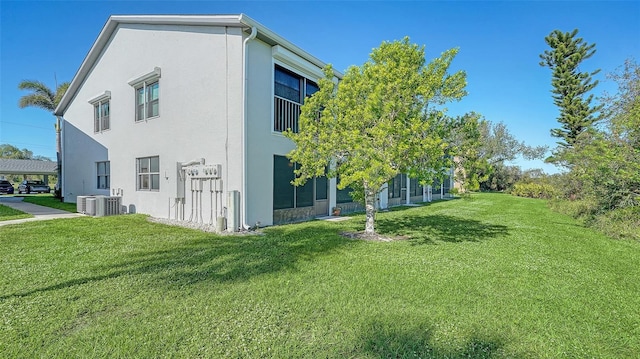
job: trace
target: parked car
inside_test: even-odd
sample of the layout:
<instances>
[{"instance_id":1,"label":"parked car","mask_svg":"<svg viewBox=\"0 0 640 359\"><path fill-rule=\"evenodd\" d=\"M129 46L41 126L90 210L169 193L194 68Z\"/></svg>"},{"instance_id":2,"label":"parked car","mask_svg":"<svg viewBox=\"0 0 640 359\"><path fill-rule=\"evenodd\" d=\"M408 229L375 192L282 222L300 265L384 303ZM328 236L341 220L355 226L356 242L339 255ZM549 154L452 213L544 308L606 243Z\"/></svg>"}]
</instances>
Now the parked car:
<instances>
[{"instance_id":1,"label":"parked car","mask_svg":"<svg viewBox=\"0 0 640 359\"><path fill-rule=\"evenodd\" d=\"M13 194L14 192L14 188L12 184L9 181L5 180L0 180L0 194L4 193L5 194Z\"/></svg>"},{"instance_id":2,"label":"parked car","mask_svg":"<svg viewBox=\"0 0 640 359\"><path fill-rule=\"evenodd\" d=\"M50 193L51 188L42 181L32 180L23 180L18 187L18 193Z\"/></svg>"}]
</instances>

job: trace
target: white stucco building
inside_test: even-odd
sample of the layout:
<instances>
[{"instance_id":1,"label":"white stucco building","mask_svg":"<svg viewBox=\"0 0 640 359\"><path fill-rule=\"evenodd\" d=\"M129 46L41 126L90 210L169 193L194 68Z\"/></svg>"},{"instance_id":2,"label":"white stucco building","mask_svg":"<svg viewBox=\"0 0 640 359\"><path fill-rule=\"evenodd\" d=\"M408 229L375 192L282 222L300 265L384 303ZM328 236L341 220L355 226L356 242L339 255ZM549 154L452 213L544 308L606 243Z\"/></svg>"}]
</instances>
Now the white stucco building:
<instances>
[{"instance_id":1,"label":"white stucco building","mask_svg":"<svg viewBox=\"0 0 640 359\"><path fill-rule=\"evenodd\" d=\"M134 16L114 16L110 17L82 64L56 111L63 120L63 194L65 201L75 202L78 195L113 195L121 197L122 207L128 212L146 213L156 217L214 223L216 217L226 216L230 225L236 227L284 223L326 215L338 204L348 211L356 208L345 191L337 191L335 180L321 178L297 188L290 185L294 167L284 156L293 148L293 143L281 134L290 127L296 130L300 104L314 91L324 63L245 15ZM393 204L395 196L391 192L383 194L382 207ZM414 200L426 198L421 190L413 189ZM411 192L412 183L404 179L405 192Z\"/></svg>"}]
</instances>

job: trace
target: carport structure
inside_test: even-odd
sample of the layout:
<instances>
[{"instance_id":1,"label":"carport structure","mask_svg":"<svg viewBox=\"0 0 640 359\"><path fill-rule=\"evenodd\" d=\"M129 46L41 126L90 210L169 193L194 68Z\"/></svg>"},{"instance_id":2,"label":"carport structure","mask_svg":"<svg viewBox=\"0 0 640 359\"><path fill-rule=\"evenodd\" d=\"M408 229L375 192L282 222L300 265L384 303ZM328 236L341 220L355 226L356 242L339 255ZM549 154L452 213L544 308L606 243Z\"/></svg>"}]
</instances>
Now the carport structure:
<instances>
[{"instance_id":1,"label":"carport structure","mask_svg":"<svg viewBox=\"0 0 640 359\"><path fill-rule=\"evenodd\" d=\"M33 160L11 159L0 159L0 177L8 175L20 175L24 176L31 175L44 175L44 184L48 184L48 175L57 175L57 163L52 161Z\"/></svg>"}]
</instances>

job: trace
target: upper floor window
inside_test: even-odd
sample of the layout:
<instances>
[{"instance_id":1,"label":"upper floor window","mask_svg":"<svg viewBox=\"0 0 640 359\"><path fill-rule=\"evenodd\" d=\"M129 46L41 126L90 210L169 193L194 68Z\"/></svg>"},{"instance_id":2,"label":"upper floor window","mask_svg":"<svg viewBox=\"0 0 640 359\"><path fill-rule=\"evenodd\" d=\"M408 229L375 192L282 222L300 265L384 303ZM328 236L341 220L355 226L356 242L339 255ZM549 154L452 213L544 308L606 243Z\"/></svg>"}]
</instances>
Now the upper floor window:
<instances>
[{"instance_id":1,"label":"upper floor window","mask_svg":"<svg viewBox=\"0 0 640 359\"><path fill-rule=\"evenodd\" d=\"M93 105L94 109L94 132L99 132L110 129L110 101L111 95L110 91L105 91L104 93L89 100L89 103Z\"/></svg>"},{"instance_id":2,"label":"upper floor window","mask_svg":"<svg viewBox=\"0 0 640 359\"><path fill-rule=\"evenodd\" d=\"M159 164L159 156L155 156L151 157L137 158L137 164L136 168L137 178L137 190L142 190L155 191L159 190L160 177Z\"/></svg>"},{"instance_id":3,"label":"upper floor window","mask_svg":"<svg viewBox=\"0 0 640 359\"><path fill-rule=\"evenodd\" d=\"M319 90L318 85L314 82L302 76L296 74L275 64L274 75L274 131L278 132L282 132L290 129L294 132L298 132L298 121L300 112L300 108L305 98L311 95Z\"/></svg>"},{"instance_id":4,"label":"upper floor window","mask_svg":"<svg viewBox=\"0 0 640 359\"><path fill-rule=\"evenodd\" d=\"M111 101L108 100L99 102L94 105L94 132L100 132L104 130L108 130L110 125L109 124L109 110L110 102Z\"/></svg>"},{"instance_id":5,"label":"upper floor window","mask_svg":"<svg viewBox=\"0 0 640 359\"><path fill-rule=\"evenodd\" d=\"M97 172L97 189L110 189L110 162L108 161L96 162Z\"/></svg>"},{"instance_id":6,"label":"upper floor window","mask_svg":"<svg viewBox=\"0 0 640 359\"><path fill-rule=\"evenodd\" d=\"M144 120L153 117L157 117L159 114L159 82L157 81L151 83L144 82L140 87L136 88L136 121Z\"/></svg>"},{"instance_id":7,"label":"upper floor window","mask_svg":"<svg viewBox=\"0 0 640 359\"><path fill-rule=\"evenodd\" d=\"M159 116L159 80L161 76L161 69L157 67L151 72L140 76L134 79L129 81L129 83L135 90L135 99L136 111L135 120L140 121Z\"/></svg>"}]
</instances>

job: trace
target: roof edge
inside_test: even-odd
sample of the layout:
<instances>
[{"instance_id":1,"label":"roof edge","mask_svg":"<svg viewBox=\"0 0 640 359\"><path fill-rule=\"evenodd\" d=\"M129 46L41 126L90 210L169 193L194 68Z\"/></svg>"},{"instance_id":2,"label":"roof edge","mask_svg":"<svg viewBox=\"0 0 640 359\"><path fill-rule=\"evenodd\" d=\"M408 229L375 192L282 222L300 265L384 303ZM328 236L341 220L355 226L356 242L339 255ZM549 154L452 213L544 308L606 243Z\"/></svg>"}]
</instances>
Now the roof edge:
<instances>
[{"instance_id":1,"label":"roof edge","mask_svg":"<svg viewBox=\"0 0 640 359\"><path fill-rule=\"evenodd\" d=\"M323 68L326 64L256 21L242 13L233 15L113 15L109 17L73 78L67 91L54 111L54 115L63 116L80 87L119 24L178 25L201 26L217 26L257 28L259 35L267 38L274 42L279 44L300 56L318 67ZM334 69L335 76L341 78L342 74Z\"/></svg>"},{"instance_id":2,"label":"roof edge","mask_svg":"<svg viewBox=\"0 0 640 359\"><path fill-rule=\"evenodd\" d=\"M267 27L243 13L240 13L239 21L248 27L257 27L259 36L261 34L276 43L300 56L321 69L323 69L327 64L281 36L267 28ZM334 75L338 78L342 78L342 73L333 68Z\"/></svg>"}]
</instances>

